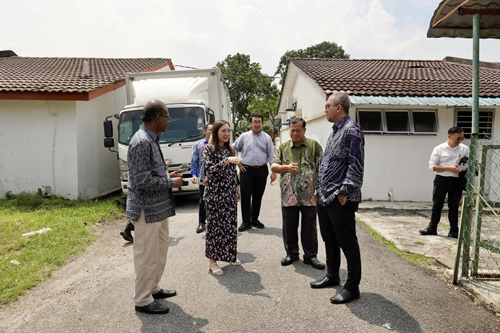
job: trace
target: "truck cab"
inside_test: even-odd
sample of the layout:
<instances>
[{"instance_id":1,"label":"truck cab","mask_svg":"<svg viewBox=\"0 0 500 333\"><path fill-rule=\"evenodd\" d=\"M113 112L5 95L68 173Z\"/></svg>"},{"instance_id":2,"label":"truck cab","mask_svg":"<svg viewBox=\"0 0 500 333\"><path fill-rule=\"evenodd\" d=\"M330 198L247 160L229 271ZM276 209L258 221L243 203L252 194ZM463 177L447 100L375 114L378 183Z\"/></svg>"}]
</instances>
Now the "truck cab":
<instances>
[{"instance_id":1,"label":"truck cab","mask_svg":"<svg viewBox=\"0 0 500 333\"><path fill-rule=\"evenodd\" d=\"M207 70L183 71L176 71L160 73L146 73L130 74L126 76L127 92L127 99L128 103L119 114L114 116L118 121L118 148L117 152L120 165L122 192L127 195L128 170L127 161L128 145L142 123L141 117L145 103L152 99L159 99L167 105L171 119L167 130L160 134L160 146L166 162L170 162L169 168L170 172L177 170L183 165L187 166L183 174L183 184L181 188L174 188L173 192L177 194L186 194L199 192L199 185L191 182L190 164L193 147L199 140L204 139L204 125L211 124L217 119L229 120L231 116L229 97L225 83L220 72L217 68ZM114 143L110 115L104 123L105 133L105 147L109 148L114 147Z\"/></svg>"}]
</instances>

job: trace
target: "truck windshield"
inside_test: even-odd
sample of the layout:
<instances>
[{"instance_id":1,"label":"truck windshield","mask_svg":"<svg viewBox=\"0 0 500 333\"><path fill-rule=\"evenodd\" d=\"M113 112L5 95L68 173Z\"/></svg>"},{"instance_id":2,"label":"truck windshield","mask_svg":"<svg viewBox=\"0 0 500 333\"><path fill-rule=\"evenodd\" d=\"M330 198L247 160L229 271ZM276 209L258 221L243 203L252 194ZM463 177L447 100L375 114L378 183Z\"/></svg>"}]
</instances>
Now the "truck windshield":
<instances>
[{"instance_id":1,"label":"truck windshield","mask_svg":"<svg viewBox=\"0 0 500 333\"><path fill-rule=\"evenodd\" d=\"M191 137L190 139L182 140L183 142L198 141L203 135L204 113L203 109L200 107L169 107L169 112L171 119L166 132L160 133L160 143L167 143L176 142L187 137ZM124 112L120 115L119 126L119 136L118 141L122 144L129 144L133 136L137 131L142 123L141 117L142 115L142 110L138 110L134 111ZM197 133L201 136L196 137Z\"/></svg>"}]
</instances>

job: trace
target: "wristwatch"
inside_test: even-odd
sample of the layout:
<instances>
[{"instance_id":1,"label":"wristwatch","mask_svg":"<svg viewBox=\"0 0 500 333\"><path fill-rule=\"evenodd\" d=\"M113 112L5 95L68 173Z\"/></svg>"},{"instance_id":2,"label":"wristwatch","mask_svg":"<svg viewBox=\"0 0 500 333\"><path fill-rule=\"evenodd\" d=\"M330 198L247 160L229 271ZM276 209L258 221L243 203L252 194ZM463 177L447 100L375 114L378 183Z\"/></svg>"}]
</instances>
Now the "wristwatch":
<instances>
[{"instance_id":1,"label":"wristwatch","mask_svg":"<svg viewBox=\"0 0 500 333\"><path fill-rule=\"evenodd\" d=\"M340 192L339 190L338 196L340 196L347 197L348 195L348 194L345 190L341 190Z\"/></svg>"}]
</instances>

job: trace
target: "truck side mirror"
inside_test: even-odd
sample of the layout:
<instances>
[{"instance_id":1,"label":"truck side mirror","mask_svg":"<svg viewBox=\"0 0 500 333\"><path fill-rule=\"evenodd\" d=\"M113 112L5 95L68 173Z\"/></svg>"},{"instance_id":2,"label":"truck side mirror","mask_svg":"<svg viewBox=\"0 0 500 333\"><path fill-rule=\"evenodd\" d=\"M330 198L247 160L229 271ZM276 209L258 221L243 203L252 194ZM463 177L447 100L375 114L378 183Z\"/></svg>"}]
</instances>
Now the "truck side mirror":
<instances>
[{"instance_id":1,"label":"truck side mirror","mask_svg":"<svg viewBox=\"0 0 500 333\"><path fill-rule=\"evenodd\" d=\"M113 136L113 125L112 121L108 120L105 120L103 123L104 129L104 134L106 138L112 138ZM113 145L114 147L114 144Z\"/></svg>"},{"instance_id":2,"label":"truck side mirror","mask_svg":"<svg viewBox=\"0 0 500 333\"><path fill-rule=\"evenodd\" d=\"M114 139L109 137L104 139L104 147L106 148L110 148L114 147Z\"/></svg>"}]
</instances>

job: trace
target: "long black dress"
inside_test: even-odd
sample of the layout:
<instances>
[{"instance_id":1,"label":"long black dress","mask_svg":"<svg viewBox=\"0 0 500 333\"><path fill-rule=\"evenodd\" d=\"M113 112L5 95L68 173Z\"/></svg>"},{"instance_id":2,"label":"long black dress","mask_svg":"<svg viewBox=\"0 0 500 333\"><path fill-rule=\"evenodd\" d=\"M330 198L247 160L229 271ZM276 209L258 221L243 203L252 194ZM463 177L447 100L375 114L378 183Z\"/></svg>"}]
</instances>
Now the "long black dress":
<instances>
[{"instance_id":1,"label":"long black dress","mask_svg":"<svg viewBox=\"0 0 500 333\"><path fill-rule=\"evenodd\" d=\"M213 260L232 262L236 262L237 246L237 203L238 199L237 188L237 174L235 165L228 163L226 166L224 159L231 156L229 150L223 146L214 153L213 145L209 144L205 148L203 154L203 160L207 182L205 187L204 196L205 209L207 213L206 226L206 257Z\"/></svg>"}]
</instances>

